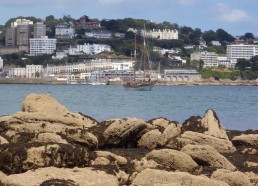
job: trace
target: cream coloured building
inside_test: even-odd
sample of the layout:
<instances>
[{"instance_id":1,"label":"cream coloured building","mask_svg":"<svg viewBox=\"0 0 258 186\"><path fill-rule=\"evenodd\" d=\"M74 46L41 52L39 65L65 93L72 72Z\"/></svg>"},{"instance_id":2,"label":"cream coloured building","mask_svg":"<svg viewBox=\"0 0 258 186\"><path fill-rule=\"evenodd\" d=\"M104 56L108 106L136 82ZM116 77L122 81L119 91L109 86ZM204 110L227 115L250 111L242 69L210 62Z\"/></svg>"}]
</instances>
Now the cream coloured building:
<instances>
[{"instance_id":1,"label":"cream coloured building","mask_svg":"<svg viewBox=\"0 0 258 186\"><path fill-rule=\"evenodd\" d=\"M26 76L26 68L10 68L9 71L9 77L12 78L25 78Z\"/></svg>"},{"instance_id":2,"label":"cream coloured building","mask_svg":"<svg viewBox=\"0 0 258 186\"><path fill-rule=\"evenodd\" d=\"M156 29L158 30L153 29L153 30L146 31L145 34L146 37L149 38L164 40L177 40L178 38L178 31L174 29L175 30L166 29L162 29L164 30ZM142 30L141 33L142 37L144 34L144 30Z\"/></svg>"},{"instance_id":3,"label":"cream coloured building","mask_svg":"<svg viewBox=\"0 0 258 186\"><path fill-rule=\"evenodd\" d=\"M24 24L33 25L33 21L32 21L25 19L16 19L15 21L11 22L11 26L14 27L19 26L17 25Z\"/></svg>"},{"instance_id":4,"label":"cream coloured building","mask_svg":"<svg viewBox=\"0 0 258 186\"><path fill-rule=\"evenodd\" d=\"M38 76L43 76L43 66L41 65L26 65L26 78L33 78L37 77L37 73L40 75Z\"/></svg>"}]
</instances>

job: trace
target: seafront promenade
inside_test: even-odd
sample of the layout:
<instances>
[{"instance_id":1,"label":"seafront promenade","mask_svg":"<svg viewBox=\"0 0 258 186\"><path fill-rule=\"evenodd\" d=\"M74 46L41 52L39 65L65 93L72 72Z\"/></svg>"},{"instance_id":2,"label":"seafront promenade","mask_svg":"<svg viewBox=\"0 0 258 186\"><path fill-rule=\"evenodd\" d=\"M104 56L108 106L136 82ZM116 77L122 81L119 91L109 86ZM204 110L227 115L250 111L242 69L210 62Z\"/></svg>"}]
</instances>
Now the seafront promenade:
<instances>
[{"instance_id":1,"label":"seafront promenade","mask_svg":"<svg viewBox=\"0 0 258 186\"><path fill-rule=\"evenodd\" d=\"M236 86L258 86L258 80L243 80L239 79L234 81L227 79L216 80L211 78L209 79L202 79L199 81L166 81L158 80L157 85L171 86L180 85L217 85ZM0 84L69 84L69 82L65 81L58 81L57 79L53 78L0 78ZM108 81L108 85L118 85L118 86L123 84L123 81ZM77 84L81 84L86 83L84 82L86 81L82 80L77 82Z\"/></svg>"}]
</instances>

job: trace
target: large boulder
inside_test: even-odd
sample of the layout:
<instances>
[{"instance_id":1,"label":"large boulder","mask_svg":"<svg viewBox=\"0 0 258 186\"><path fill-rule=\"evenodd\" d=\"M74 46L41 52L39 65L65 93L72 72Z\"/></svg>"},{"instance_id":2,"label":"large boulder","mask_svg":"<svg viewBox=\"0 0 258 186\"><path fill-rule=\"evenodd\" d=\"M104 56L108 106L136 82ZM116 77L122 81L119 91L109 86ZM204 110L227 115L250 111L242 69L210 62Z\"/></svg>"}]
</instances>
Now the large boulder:
<instances>
[{"instance_id":1,"label":"large boulder","mask_svg":"<svg viewBox=\"0 0 258 186\"><path fill-rule=\"evenodd\" d=\"M172 124L172 125L176 125L179 126L177 122L173 122L165 118L161 117L159 118L155 118L148 121L146 122L148 123L153 127L151 128L157 129L161 132L163 132L168 126Z\"/></svg>"},{"instance_id":2,"label":"large boulder","mask_svg":"<svg viewBox=\"0 0 258 186\"><path fill-rule=\"evenodd\" d=\"M154 150L147 154L146 156L148 160L153 160L157 162L157 163L169 168L172 170L177 170L181 171L194 173L198 170L198 166L196 162L188 155L182 152L176 150L168 149L163 149L159 150Z\"/></svg>"},{"instance_id":3,"label":"large boulder","mask_svg":"<svg viewBox=\"0 0 258 186\"><path fill-rule=\"evenodd\" d=\"M151 159L148 160L146 157L141 158L140 160L134 159L136 160L131 161L132 167L133 165L132 171L135 172L140 172L144 170L145 169L149 168L154 169L158 169L160 167L164 167L162 166L161 166L155 161Z\"/></svg>"},{"instance_id":4,"label":"large boulder","mask_svg":"<svg viewBox=\"0 0 258 186\"><path fill-rule=\"evenodd\" d=\"M139 141L138 144L139 147L143 147L149 149L161 148L165 146L167 142L177 137L181 132L181 128L179 124L175 123L172 122L164 118L158 118L154 119L147 122L150 123L151 127L149 127L149 129L150 131L144 134Z\"/></svg>"},{"instance_id":5,"label":"large boulder","mask_svg":"<svg viewBox=\"0 0 258 186\"><path fill-rule=\"evenodd\" d=\"M222 139L208 135L200 133L190 131L186 131L181 135L167 144L166 147L176 149L181 149L185 146L189 144L200 145L209 145L215 148L218 152L223 153L231 153L236 151L236 149L231 142L231 141L224 139Z\"/></svg>"},{"instance_id":6,"label":"large boulder","mask_svg":"<svg viewBox=\"0 0 258 186\"><path fill-rule=\"evenodd\" d=\"M156 130L152 130L144 134L138 142L138 147L144 147L148 149L155 149L155 148L163 146L165 144L166 140L162 134L158 129L154 129Z\"/></svg>"},{"instance_id":7,"label":"large boulder","mask_svg":"<svg viewBox=\"0 0 258 186\"><path fill-rule=\"evenodd\" d=\"M252 185L248 177L243 173L238 171L234 172L228 170L220 169L212 173L212 175L211 178L214 179L225 182L232 186L252 186Z\"/></svg>"},{"instance_id":8,"label":"large boulder","mask_svg":"<svg viewBox=\"0 0 258 186\"><path fill-rule=\"evenodd\" d=\"M98 146L98 141L96 137L92 134L88 132L87 133L87 129L70 129L68 128L65 130L66 131L61 133L62 137L66 139L72 143L79 144L83 146L87 147L93 150L97 148Z\"/></svg>"},{"instance_id":9,"label":"large boulder","mask_svg":"<svg viewBox=\"0 0 258 186\"><path fill-rule=\"evenodd\" d=\"M9 143L10 144L0 145L0 170L7 174L15 174L27 171L28 170L35 169L41 167L47 167L51 166L62 167L76 167L74 166L83 167L88 166L90 161L89 156L89 152L87 148L83 148L79 146L67 144L52 144L40 146L40 145L29 144Z\"/></svg>"},{"instance_id":10,"label":"large boulder","mask_svg":"<svg viewBox=\"0 0 258 186\"><path fill-rule=\"evenodd\" d=\"M243 135L233 137L232 142L235 146L239 146L244 145L258 147L258 134L241 134Z\"/></svg>"},{"instance_id":11,"label":"large boulder","mask_svg":"<svg viewBox=\"0 0 258 186\"><path fill-rule=\"evenodd\" d=\"M111 162L113 162L117 164L118 165L126 165L128 163L127 159L123 157L107 151L95 151L91 154L95 154L93 155L95 158L96 159L92 161L94 162L97 158L101 159L99 158L105 158L109 160Z\"/></svg>"},{"instance_id":12,"label":"large boulder","mask_svg":"<svg viewBox=\"0 0 258 186\"><path fill-rule=\"evenodd\" d=\"M252 185L257 186L258 184L258 174L256 174L253 172L244 172L244 173L248 178L252 184Z\"/></svg>"},{"instance_id":13,"label":"large boulder","mask_svg":"<svg viewBox=\"0 0 258 186\"><path fill-rule=\"evenodd\" d=\"M201 162L201 164L207 164L212 166L213 167L217 168L221 168L229 170L235 170L236 168L233 164L228 161L225 157L220 154L212 147L208 145L189 145L191 144L184 146L181 151L189 155L197 162Z\"/></svg>"},{"instance_id":14,"label":"large boulder","mask_svg":"<svg viewBox=\"0 0 258 186\"><path fill-rule=\"evenodd\" d=\"M68 142L59 135L55 133L45 132L47 133L35 133L19 132L21 133L17 133L13 136L9 136L11 137L9 138L11 143L27 143L34 144L32 143L47 144L59 143L62 144L68 144Z\"/></svg>"},{"instance_id":15,"label":"large boulder","mask_svg":"<svg viewBox=\"0 0 258 186\"><path fill-rule=\"evenodd\" d=\"M203 118L202 118L199 116L193 116L188 119L184 122L182 126L182 130L183 132L188 131L198 132L201 133L212 136L212 137L216 137L216 138L228 140L228 137L226 131L220 123L220 122L216 113L212 109L208 109L205 114Z\"/></svg>"},{"instance_id":16,"label":"large boulder","mask_svg":"<svg viewBox=\"0 0 258 186\"><path fill-rule=\"evenodd\" d=\"M137 174L131 185L134 186L144 186L165 185L171 185L179 186L183 185L188 186L186 185L197 186L228 186L228 184L224 182L207 178L207 177L198 176L194 176L188 173L182 172L169 172L161 170L150 169L146 169L141 172Z\"/></svg>"},{"instance_id":17,"label":"large boulder","mask_svg":"<svg viewBox=\"0 0 258 186\"><path fill-rule=\"evenodd\" d=\"M138 141L145 132L148 132L144 129L147 129L148 125L146 122L140 119L132 118L124 118L120 119L116 119L105 121L105 125L108 126L105 130L103 134L104 141L105 147L137 147L137 145Z\"/></svg>"},{"instance_id":18,"label":"large boulder","mask_svg":"<svg viewBox=\"0 0 258 186\"><path fill-rule=\"evenodd\" d=\"M14 114L13 114L9 119L1 123L0 128L0 132L4 132L11 135L18 132L38 133L43 132L53 132L57 133L60 132L64 132L68 128L76 128L85 129L92 126L97 124L97 122L93 119L84 117L84 116L74 113L68 113L67 115L61 116L49 115L45 113L36 113L22 112L18 112Z\"/></svg>"},{"instance_id":19,"label":"large boulder","mask_svg":"<svg viewBox=\"0 0 258 186\"><path fill-rule=\"evenodd\" d=\"M1 180L5 177L7 176L7 175L0 171L0 182L1 184Z\"/></svg>"},{"instance_id":20,"label":"large boulder","mask_svg":"<svg viewBox=\"0 0 258 186\"><path fill-rule=\"evenodd\" d=\"M38 94L32 93L28 95L27 95L22 105L22 111L25 112L37 112L44 113L48 115L63 116L70 112L68 111L69 110L58 102L58 101L48 94Z\"/></svg>"},{"instance_id":21,"label":"large boulder","mask_svg":"<svg viewBox=\"0 0 258 186\"><path fill-rule=\"evenodd\" d=\"M47 167L49 168L42 168L35 170L26 172L21 174L17 174L11 175L4 177L0 180L0 185L11 185L28 186L32 186L39 185L37 186L56 185L73 186L77 185L84 186L103 186L110 185L114 186L119 185L119 183L115 175L110 175L102 171L93 170L92 168L75 168L71 169L63 168Z\"/></svg>"},{"instance_id":22,"label":"large boulder","mask_svg":"<svg viewBox=\"0 0 258 186\"><path fill-rule=\"evenodd\" d=\"M4 138L1 136L0 137L0 145L3 144L5 144L9 142Z\"/></svg>"}]
</instances>

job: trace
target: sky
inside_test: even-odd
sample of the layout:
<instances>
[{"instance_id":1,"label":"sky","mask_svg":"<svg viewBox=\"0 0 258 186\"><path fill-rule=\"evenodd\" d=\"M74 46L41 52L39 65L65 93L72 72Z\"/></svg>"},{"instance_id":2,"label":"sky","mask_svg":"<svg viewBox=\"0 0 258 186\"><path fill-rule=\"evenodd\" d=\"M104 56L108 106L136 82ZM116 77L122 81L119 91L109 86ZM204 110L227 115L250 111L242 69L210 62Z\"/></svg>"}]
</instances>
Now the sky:
<instances>
[{"instance_id":1,"label":"sky","mask_svg":"<svg viewBox=\"0 0 258 186\"><path fill-rule=\"evenodd\" d=\"M172 23L176 23L180 26L188 26L194 28L199 28L203 31L214 30L221 28L234 36L239 35L243 35L249 31L258 37L258 13L257 9L258 5L258 0L0 0L0 25L4 25L10 18L21 16L32 16L44 19L46 16L53 15L57 18L61 18L65 15L69 15L73 18L78 19L81 15L86 15L90 18L96 18L100 20L105 19L120 19L129 18L144 19L159 23L166 21Z\"/></svg>"}]
</instances>

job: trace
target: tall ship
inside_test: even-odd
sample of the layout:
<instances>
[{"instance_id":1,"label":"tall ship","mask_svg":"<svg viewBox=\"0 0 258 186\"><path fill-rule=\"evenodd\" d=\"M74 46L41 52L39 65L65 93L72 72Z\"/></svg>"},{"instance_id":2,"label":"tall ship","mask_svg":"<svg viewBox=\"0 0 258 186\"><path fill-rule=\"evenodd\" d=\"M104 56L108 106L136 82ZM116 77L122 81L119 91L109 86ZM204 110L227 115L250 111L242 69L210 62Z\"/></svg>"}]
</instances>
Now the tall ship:
<instances>
[{"instance_id":1,"label":"tall ship","mask_svg":"<svg viewBox=\"0 0 258 186\"><path fill-rule=\"evenodd\" d=\"M152 78L152 74L151 63L146 42L146 34L145 23L144 25L143 42L141 55L140 66L140 70L142 67L143 71L143 76L141 77L136 77L136 65L134 65L134 75L133 79L131 79L125 82L124 83L123 85L126 90L137 90L150 91L155 85L157 81L158 80L150 79ZM136 33L135 36L135 46L134 55L136 58ZM149 74L147 74L147 65L149 68Z\"/></svg>"}]
</instances>

